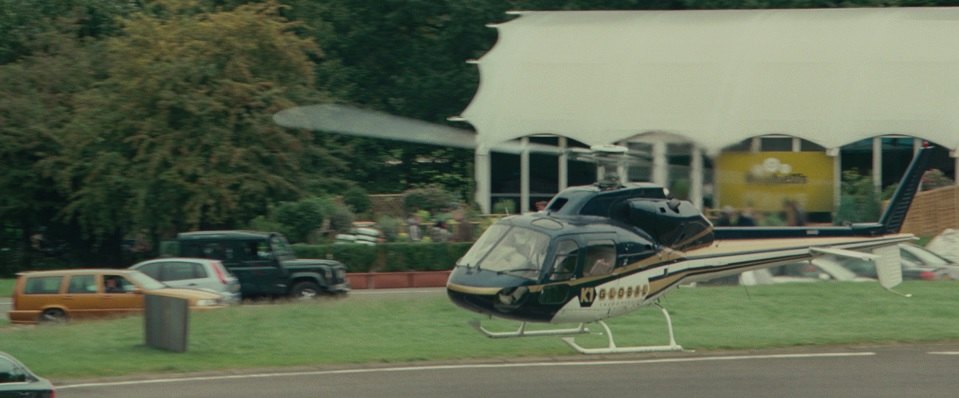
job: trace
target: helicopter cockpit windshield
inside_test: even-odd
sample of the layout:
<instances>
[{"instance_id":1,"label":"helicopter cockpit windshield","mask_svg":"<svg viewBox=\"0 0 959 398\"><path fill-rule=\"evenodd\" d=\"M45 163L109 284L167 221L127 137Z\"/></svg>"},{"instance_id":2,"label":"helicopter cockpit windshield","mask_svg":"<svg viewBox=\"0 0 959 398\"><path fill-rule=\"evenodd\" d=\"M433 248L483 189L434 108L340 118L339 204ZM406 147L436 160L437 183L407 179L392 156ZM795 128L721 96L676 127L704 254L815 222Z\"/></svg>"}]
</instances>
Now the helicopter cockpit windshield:
<instances>
[{"instance_id":1,"label":"helicopter cockpit windshield","mask_svg":"<svg viewBox=\"0 0 959 398\"><path fill-rule=\"evenodd\" d=\"M545 258L546 249L549 243L549 238L546 234L525 228L500 224L491 226L477 241L473 246L460 260L457 265L470 267L537 280Z\"/></svg>"}]
</instances>

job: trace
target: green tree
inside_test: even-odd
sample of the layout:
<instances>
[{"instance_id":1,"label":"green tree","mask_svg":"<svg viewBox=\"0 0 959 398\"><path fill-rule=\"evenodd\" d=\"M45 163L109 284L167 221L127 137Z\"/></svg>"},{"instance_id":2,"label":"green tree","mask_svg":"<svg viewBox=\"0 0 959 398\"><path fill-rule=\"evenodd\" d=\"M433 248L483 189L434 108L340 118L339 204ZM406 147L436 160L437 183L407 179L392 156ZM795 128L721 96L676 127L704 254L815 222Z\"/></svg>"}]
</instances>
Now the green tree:
<instances>
[{"instance_id":1,"label":"green tree","mask_svg":"<svg viewBox=\"0 0 959 398\"><path fill-rule=\"evenodd\" d=\"M49 42L46 37L49 33L61 33L69 31L71 35L64 40L87 39L95 39L115 34L120 30L116 22L117 18L139 10L139 2L133 1L99 0L60 0L56 1L36 0L0 0L0 65L17 61L23 57L46 53Z\"/></svg>"},{"instance_id":2,"label":"green tree","mask_svg":"<svg viewBox=\"0 0 959 398\"><path fill-rule=\"evenodd\" d=\"M0 175L0 227L19 232L18 243L1 244L18 252L19 267L26 267L45 247L46 243L62 240L76 241L78 235L71 224L60 219L59 212L67 198L56 189L51 178L42 166L42 162L61 151L60 131L70 120L77 106L77 94L91 88L102 70L97 63L99 48L90 38L78 38L79 25L68 23L57 25L48 17L45 31L33 32L29 39L21 42L16 61L0 65L0 162L3 166ZM42 231L44 239L37 242L31 242L31 236Z\"/></svg>"},{"instance_id":3,"label":"green tree","mask_svg":"<svg viewBox=\"0 0 959 398\"><path fill-rule=\"evenodd\" d=\"M60 187L71 196L66 212L89 231L99 236L115 231L144 228L156 234L189 229L236 226L266 212L268 203L296 199L315 176L304 175L334 164L321 149L313 147L311 134L280 128L270 121L273 113L315 95L311 85L313 70L310 58L321 55L316 44L293 33L297 26L280 15L280 6L273 2L240 6L230 11L209 11L195 1L160 1L152 4L148 12L138 13L123 21L123 35L107 40L108 77L83 95L75 117L64 132L64 153L48 163L56 171Z\"/></svg>"},{"instance_id":4,"label":"green tree","mask_svg":"<svg viewBox=\"0 0 959 398\"><path fill-rule=\"evenodd\" d=\"M381 0L373 1L331 0L320 3L309 0L287 0L289 16L305 23L304 34L311 34L325 51L325 56L317 61L317 84L329 90L334 99L366 108L437 123L448 123L446 119L462 111L473 96L478 80L478 70L464 61L481 56L495 41L496 31L484 26L491 21L502 20L510 6L504 1L467 2L450 0ZM451 191L466 192L470 190L473 155L469 150L351 137L336 137L339 146L348 150L352 179L371 193L399 192L419 185L441 184ZM470 128L457 123L458 128ZM457 174L466 178L451 178Z\"/></svg>"}]
</instances>

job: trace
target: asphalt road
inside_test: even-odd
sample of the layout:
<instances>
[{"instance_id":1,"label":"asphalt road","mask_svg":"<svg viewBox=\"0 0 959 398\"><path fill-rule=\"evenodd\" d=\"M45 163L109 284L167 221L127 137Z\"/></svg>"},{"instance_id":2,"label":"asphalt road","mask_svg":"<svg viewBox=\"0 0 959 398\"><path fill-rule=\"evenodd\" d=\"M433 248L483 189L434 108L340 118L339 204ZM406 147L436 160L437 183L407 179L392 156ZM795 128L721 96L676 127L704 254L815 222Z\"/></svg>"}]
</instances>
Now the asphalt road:
<instances>
[{"instance_id":1,"label":"asphalt road","mask_svg":"<svg viewBox=\"0 0 959 398\"><path fill-rule=\"evenodd\" d=\"M103 397L210 397L363 397L455 397L460 398L501 396L584 397L625 397L644 396L669 397L956 397L959 391L959 344L789 350L717 354L677 353L664 355L588 357L574 356L551 361L479 364L445 364L391 368L325 369L298 372L194 376L185 378L142 381L87 382L59 385L57 398Z\"/></svg>"}]
</instances>

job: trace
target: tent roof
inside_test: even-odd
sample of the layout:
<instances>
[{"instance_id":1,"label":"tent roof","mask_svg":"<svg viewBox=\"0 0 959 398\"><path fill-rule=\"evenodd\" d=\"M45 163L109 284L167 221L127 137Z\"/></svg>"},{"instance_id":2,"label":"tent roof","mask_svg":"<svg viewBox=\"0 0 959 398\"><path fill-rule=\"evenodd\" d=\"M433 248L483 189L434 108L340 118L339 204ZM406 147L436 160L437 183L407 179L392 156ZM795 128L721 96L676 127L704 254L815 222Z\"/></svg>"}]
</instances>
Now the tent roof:
<instances>
[{"instance_id":1,"label":"tent roof","mask_svg":"<svg viewBox=\"0 0 959 398\"><path fill-rule=\"evenodd\" d=\"M478 61L481 83L473 100L461 116L478 130L478 143L484 147L529 134L559 134L590 144L610 143L647 132L682 134L712 153L750 137L769 134L786 134L800 137L833 148L877 135L902 134L917 136L956 150L959 140L959 8L860 8L852 9L672 11L548 11L522 12L519 18L498 25L499 42Z\"/></svg>"}]
</instances>

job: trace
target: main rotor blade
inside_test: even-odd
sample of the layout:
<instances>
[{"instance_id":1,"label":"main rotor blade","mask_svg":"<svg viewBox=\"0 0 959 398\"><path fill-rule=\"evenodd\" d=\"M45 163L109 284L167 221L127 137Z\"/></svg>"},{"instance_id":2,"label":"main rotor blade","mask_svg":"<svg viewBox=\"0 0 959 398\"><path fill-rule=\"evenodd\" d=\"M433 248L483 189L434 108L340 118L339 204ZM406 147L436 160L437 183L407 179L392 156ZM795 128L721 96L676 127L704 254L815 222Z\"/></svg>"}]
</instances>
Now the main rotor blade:
<instances>
[{"instance_id":1,"label":"main rotor blade","mask_svg":"<svg viewBox=\"0 0 959 398\"><path fill-rule=\"evenodd\" d=\"M599 164L600 163L613 163L628 166L647 166L652 164L652 160L648 155L634 152L630 152L619 154L609 154L599 153L587 148L567 148L567 152L572 160Z\"/></svg>"},{"instance_id":2,"label":"main rotor blade","mask_svg":"<svg viewBox=\"0 0 959 398\"><path fill-rule=\"evenodd\" d=\"M326 131L350 135L460 148L473 149L477 148L476 133L471 131L365 109L336 104L317 104L286 109L273 115L274 122L284 127ZM490 150L498 152L517 154L525 149L531 152L559 154L560 148L553 146L530 143L523 147L521 143L514 141L495 144Z\"/></svg>"},{"instance_id":3,"label":"main rotor blade","mask_svg":"<svg viewBox=\"0 0 959 398\"><path fill-rule=\"evenodd\" d=\"M327 131L351 135L461 148L476 148L475 133L468 131L375 111L334 104L321 104L289 108L273 115L274 122L285 127Z\"/></svg>"}]
</instances>

